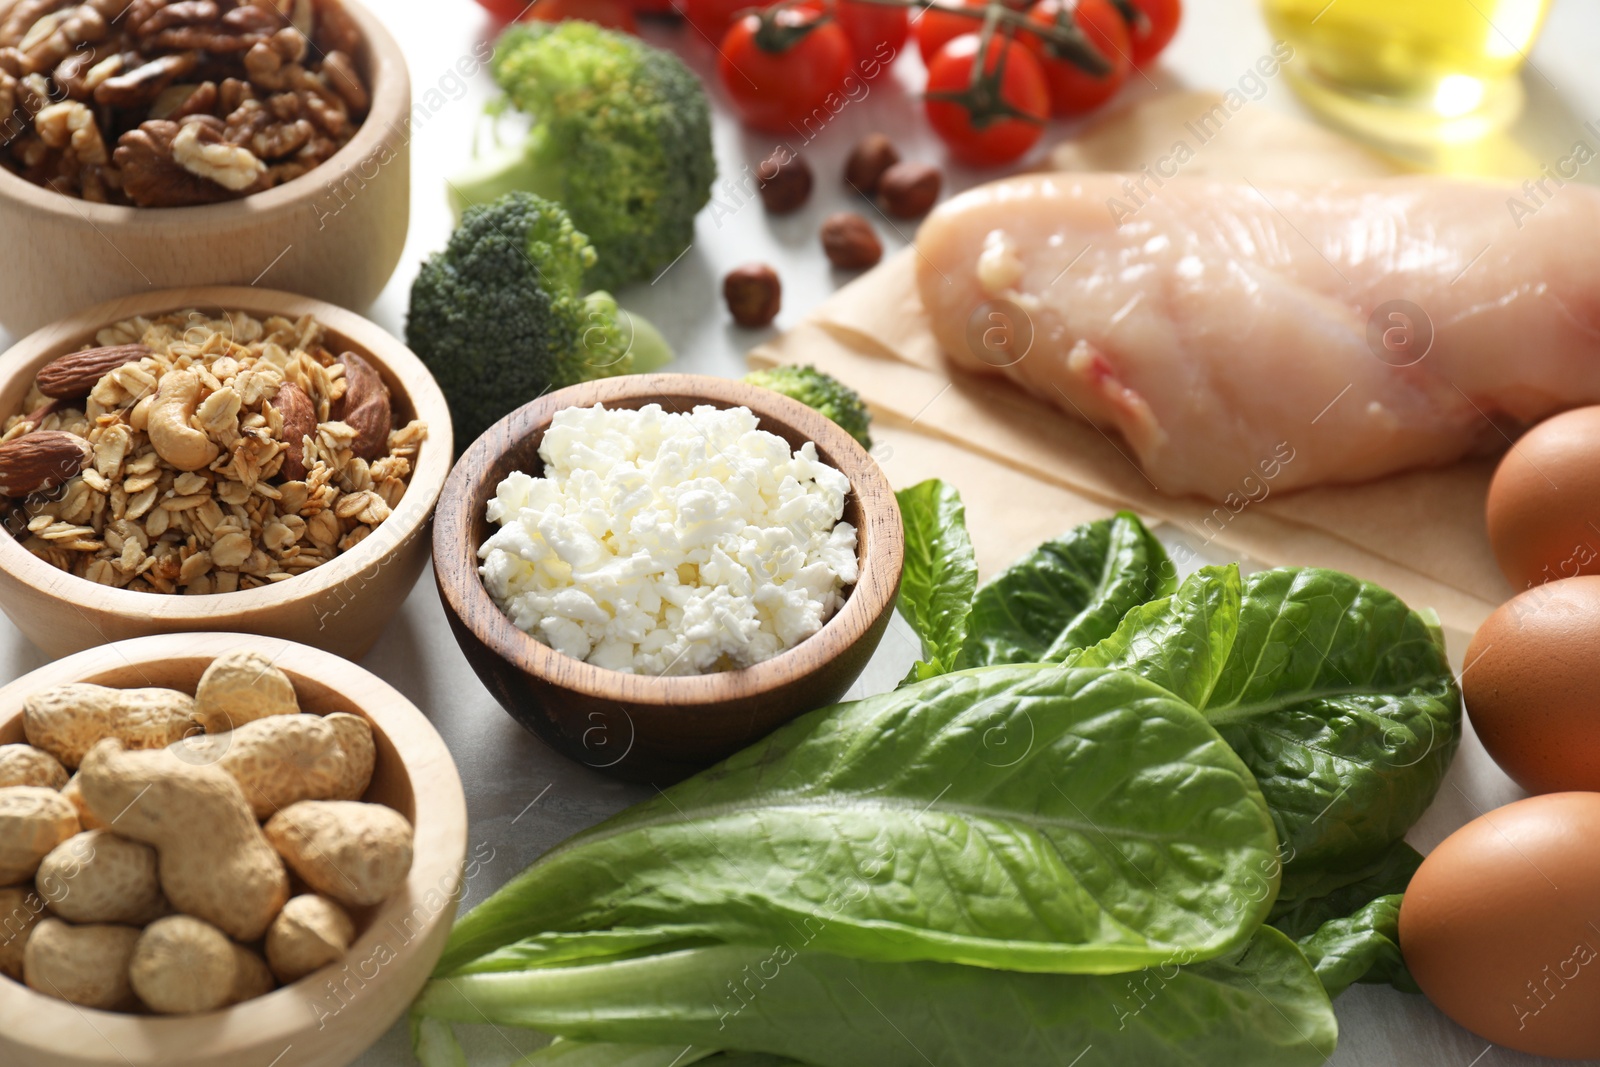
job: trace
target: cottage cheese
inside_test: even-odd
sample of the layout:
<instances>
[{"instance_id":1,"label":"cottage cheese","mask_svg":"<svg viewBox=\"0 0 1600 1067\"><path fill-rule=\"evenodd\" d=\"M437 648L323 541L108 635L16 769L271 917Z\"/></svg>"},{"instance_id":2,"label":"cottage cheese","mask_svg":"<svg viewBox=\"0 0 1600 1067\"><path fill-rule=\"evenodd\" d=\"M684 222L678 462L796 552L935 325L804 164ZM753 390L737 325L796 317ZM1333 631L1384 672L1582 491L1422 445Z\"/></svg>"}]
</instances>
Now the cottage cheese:
<instances>
[{"instance_id":1,"label":"cottage cheese","mask_svg":"<svg viewBox=\"0 0 1600 1067\"><path fill-rule=\"evenodd\" d=\"M841 519L849 484L844 474L819 460L812 442L793 452L782 437L761 430L750 409L699 407L688 414L666 412L658 405L612 411L598 406L558 411L540 446L544 477L515 472L501 483L487 508L488 519L501 527L480 547L481 574L491 595L517 626L562 653L614 670L647 674L693 674L743 667L771 658L816 632L842 603L845 588L857 581L857 531Z\"/></svg>"}]
</instances>

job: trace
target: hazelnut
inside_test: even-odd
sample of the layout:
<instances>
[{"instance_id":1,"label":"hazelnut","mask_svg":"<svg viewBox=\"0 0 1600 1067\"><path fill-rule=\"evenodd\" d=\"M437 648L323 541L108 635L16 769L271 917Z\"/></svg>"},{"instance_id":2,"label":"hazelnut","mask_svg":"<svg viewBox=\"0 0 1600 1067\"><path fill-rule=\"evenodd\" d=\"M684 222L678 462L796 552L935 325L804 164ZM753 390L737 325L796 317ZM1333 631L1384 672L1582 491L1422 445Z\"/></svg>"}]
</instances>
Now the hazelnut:
<instances>
[{"instance_id":1,"label":"hazelnut","mask_svg":"<svg viewBox=\"0 0 1600 1067\"><path fill-rule=\"evenodd\" d=\"M842 212L829 216L822 225L821 238L825 253L836 268L847 270L865 269L876 265L882 257L882 245L868 220L856 213Z\"/></svg>"},{"instance_id":2,"label":"hazelnut","mask_svg":"<svg viewBox=\"0 0 1600 1067\"><path fill-rule=\"evenodd\" d=\"M867 196L873 196L878 190L883 173L900 160L900 155L886 135L875 133L865 138L855 146L846 164L844 175L845 183Z\"/></svg>"},{"instance_id":3,"label":"hazelnut","mask_svg":"<svg viewBox=\"0 0 1600 1067\"><path fill-rule=\"evenodd\" d=\"M942 184L942 177L938 169L926 163L914 162L898 162L888 168L881 176L878 187L879 204L888 215L901 218L916 218L926 214L938 200Z\"/></svg>"},{"instance_id":4,"label":"hazelnut","mask_svg":"<svg viewBox=\"0 0 1600 1067\"><path fill-rule=\"evenodd\" d=\"M768 265L759 263L740 266L729 273L724 280L723 293L732 317L738 325L748 328L765 327L773 321L781 307L781 281L775 271Z\"/></svg>"},{"instance_id":5,"label":"hazelnut","mask_svg":"<svg viewBox=\"0 0 1600 1067\"><path fill-rule=\"evenodd\" d=\"M759 165L757 172L758 189L767 211L773 214L785 214L794 212L804 205L810 197L813 186L813 172L802 156L781 145Z\"/></svg>"}]
</instances>

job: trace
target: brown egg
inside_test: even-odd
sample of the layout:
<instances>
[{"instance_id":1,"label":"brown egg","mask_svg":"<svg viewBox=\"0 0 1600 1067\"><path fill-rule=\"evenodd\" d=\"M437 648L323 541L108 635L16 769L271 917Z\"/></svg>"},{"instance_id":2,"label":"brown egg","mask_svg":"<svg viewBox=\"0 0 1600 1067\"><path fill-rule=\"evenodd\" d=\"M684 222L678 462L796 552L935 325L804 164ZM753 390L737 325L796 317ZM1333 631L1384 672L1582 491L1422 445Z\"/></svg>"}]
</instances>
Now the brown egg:
<instances>
[{"instance_id":1,"label":"brown egg","mask_svg":"<svg viewBox=\"0 0 1600 1067\"><path fill-rule=\"evenodd\" d=\"M1582 576L1530 588L1502 605L1480 627L1466 650L1462 686L1468 718L1486 750L1512 779L1533 794L1577 790L1600 791L1600 576Z\"/></svg>"},{"instance_id":2,"label":"brown egg","mask_svg":"<svg viewBox=\"0 0 1600 1067\"><path fill-rule=\"evenodd\" d=\"M1496 470L1487 496L1487 522L1490 541L1502 572L1517 590L1577 574L1600 573L1600 406L1589 406L1557 415L1533 427L1518 440Z\"/></svg>"},{"instance_id":3,"label":"brown egg","mask_svg":"<svg viewBox=\"0 0 1600 1067\"><path fill-rule=\"evenodd\" d=\"M1494 1043L1537 1055L1572 1058L1600 1058L1600 821L1600 794L1571 792L1534 797L1502 807L1460 828L1433 851L1414 875L1401 906L1398 938L1407 967L1430 1000L1454 1021Z\"/></svg>"}]
</instances>

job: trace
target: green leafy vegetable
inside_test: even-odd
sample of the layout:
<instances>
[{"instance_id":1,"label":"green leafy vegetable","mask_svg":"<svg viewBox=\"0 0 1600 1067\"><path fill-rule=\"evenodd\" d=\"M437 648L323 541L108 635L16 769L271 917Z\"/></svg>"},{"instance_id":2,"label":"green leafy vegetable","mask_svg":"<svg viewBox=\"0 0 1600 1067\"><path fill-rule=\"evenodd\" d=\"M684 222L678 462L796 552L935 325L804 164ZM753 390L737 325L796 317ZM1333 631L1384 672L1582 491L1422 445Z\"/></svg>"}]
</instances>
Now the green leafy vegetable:
<instances>
[{"instance_id":1,"label":"green leafy vegetable","mask_svg":"<svg viewBox=\"0 0 1600 1067\"><path fill-rule=\"evenodd\" d=\"M518 1067L684 1067L701 1062L724 1063L715 1048L703 1049L682 1045L663 1046L574 1041L558 1038L548 1046L525 1057L518 1062Z\"/></svg>"},{"instance_id":2,"label":"green leafy vegetable","mask_svg":"<svg viewBox=\"0 0 1600 1067\"><path fill-rule=\"evenodd\" d=\"M1432 802L1460 738L1460 696L1432 621L1380 588L1339 572L1284 567L1248 576L1239 589L1233 568L1205 568L1189 579L1178 595L1131 612L1112 637L1072 661L1131 670L1194 702L1253 770L1272 809L1284 848L1286 881L1331 889L1352 880L1401 838Z\"/></svg>"},{"instance_id":3,"label":"green leafy vegetable","mask_svg":"<svg viewBox=\"0 0 1600 1067\"><path fill-rule=\"evenodd\" d=\"M1212 957L1241 945L1266 915L1277 887L1276 872L1261 899L1242 899L1234 887L1274 862L1276 842L1266 807L1250 774L1198 713L1157 686L1124 672L1031 665L956 673L806 716L725 762L557 847L458 923L437 973L448 974L511 942L556 932L652 927L663 942L696 938L759 944L801 937L800 947L878 960L932 959L1013 970L1109 973L1151 965L1185 952L1189 961Z\"/></svg>"},{"instance_id":4,"label":"green leafy vegetable","mask_svg":"<svg viewBox=\"0 0 1600 1067\"><path fill-rule=\"evenodd\" d=\"M1460 738L1461 693L1430 621L1383 589L1341 573L1321 569L1283 568L1251 575L1244 580L1239 629L1226 667L1203 711L1254 772L1273 811L1288 858L1285 875L1359 867L1378 858L1418 820L1435 797Z\"/></svg>"},{"instance_id":5,"label":"green leafy vegetable","mask_svg":"<svg viewBox=\"0 0 1600 1067\"><path fill-rule=\"evenodd\" d=\"M1205 567L1185 581L1174 595L1133 608L1125 617L1115 633L1067 660L1074 666L1104 666L1129 670L1159 685L1197 707L1204 708L1228 658L1238 626L1242 584L1236 563L1221 567Z\"/></svg>"},{"instance_id":6,"label":"green leafy vegetable","mask_svg":"<svg viewBox=\"0 0 1600 1067\"><path fill-rule=\"evenodd\" d=\"M921 640L923 661L915 665L910 680L923 680L953 670L966 639L969 616L977 586L977 568L965 521L965 509L957 490L936 478L897 492L906 544L898 607Z\"/></svg>"},{"instance_id":7,"label":"green leafy vegetable","mask_svg":"<svg viewBox=\"0 0 1600 1067\"><path fill-rule=\"evenodd\" d=\"M817 1067L1071 1067L1093 1046L1095 1064L1134 1067L1163 1063L1225 1064L1231 1067L1315 1067L1334 1051L1337 1027L1327 996L1303 955L1277 931L1263 927L1247 945L1219 960L1186 966L1170 960L1141 973L1101 976L1021 974L936 963L880 963L778 947L715 946L614 963L460 977L430 982L417 1009L442 1019L531 1027L580 1039L749 1049L798 1058Z\"/></svg>"},{"instance_id":8,"label":"green leafy vegetable","mask_svg":"<svg viewBox=\"0 0 1600 1067\"><path fill-rule=\"evenodd\" d=\"M1172 594L1176 588L1175 572L1160 543L1132 513L1122 512L1112 518L1079 526L1061 538L1045 543L979 589L969 620L969 635L957 665L964 668L991 664L1060 661L1072 651L1090 646L1113 633L1128 610L1154 599Z\"/></svg>"},{"instance_id":9,"label":"green leafy vegetable","mask_svg":"<svg viewBox=\"0 0 1600 1067\"><path fill-rule=\"evenodd\" d=\"M1326 922L1347 917L1380 896L1404 893L1423 859L1422 855L1403 840L1394 844L1376 860L1362 867L1330 871L1314 870L1301 877L1285 877L1282 891L1267 921L1297 941L1313 933Z\"/></svg>"},{"instance_id":10,"label":"green leafy vegetable","mask_svg":"<svg viewBox=\"0 0 1600 1067\"><path fill-rule=\"evenodd\" d=\"M1405 992L1421 993L1406 967L1398 943L1398 918L1403 895L1393 894L1377 898L1348 917L1327 921L1314 933L1300 940L1299 945L1307 957L1330 998L1336 997L1353 983L1387 983Z\"/></svg>"}]
</instances>

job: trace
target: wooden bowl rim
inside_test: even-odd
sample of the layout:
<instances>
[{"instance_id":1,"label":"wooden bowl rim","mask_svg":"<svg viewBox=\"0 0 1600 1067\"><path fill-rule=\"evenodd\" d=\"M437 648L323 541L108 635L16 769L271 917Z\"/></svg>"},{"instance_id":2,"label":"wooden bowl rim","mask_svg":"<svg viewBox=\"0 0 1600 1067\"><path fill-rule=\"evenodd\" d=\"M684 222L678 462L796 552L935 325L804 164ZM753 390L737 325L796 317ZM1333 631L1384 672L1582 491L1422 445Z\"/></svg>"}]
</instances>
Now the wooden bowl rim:
<instances>
[{"instance_id":1,"label":"wooden bowl rim","mask_svg":"<svg viewBox=\"0 0 1600 1067\"><path fill-rule=\"evenodd\" d=\"M136 315L156 315L192 307L245 311L260 316L279 314L292 318L307 314L350 341L398 386L428 430L406 490L389 518L362 542L326 563L282 582L247 590L196 596L143 592L100 585L57 568L32 555L9 533L0 532L0 569L50 597L82 611L102 611L123 617L206 623L223 611L239 615L313 600L387 562L402 545L425 530L451 467L452 431L448 406L433 376L408 347L368 319L319 299L270 289L216 286L179 288L118 298L32 332L0 356L0 393L22 375L33 375L44 360L75 349L102 327Z\"/></svg>"},{"instance_id":2,"label":"wooden bowl rim","mask_svg":"<svg viewBox=\"0 0 1600 1067\"><path fill-rule=\"evenodd\" d=\"M411 106L410 73L399 45L380 20L358 0L343 0L344 5L360 28L369 53L371 102L368 115L352 139L321 165L281 185L238 200L184 207L153 208L95 203L40 187L0 165L0 197L16 200L33 212L112 231L140 228L175 234L204 233L213 237L218 229L249 221L249 217L308 205L312 200L328 195L336 183L325 180L332 175L345 175L356 163L373 155L392 132L404 132ZM0 0L0 15L12 8L17 0Z\"/></svg>"},{"instance_id":3,"label":"wooden bowl rim","mask_svg":"<svg viewBox=\"0 0 1600 1067\"><path fill-rule=\"evenodd\" d=\"M377 908L365 930L341 960L259 998L213 1012L182 1016L150 1016L86 1008L46 996L0 975L0 1015L10 1020L4 1040L50 1050L59 1044L59 1035L86 1018L109 1045L105 1064L126 1064L117 1048L154 1042L176 1051L196 1022L210 1029L222 1018L253 1041L281 1037L287 1043L317 1023L306 997L353 962L369 959L415 909L443 886L449 895L460 892L469 822L462 783L446 744L420 709L382 679L354 663L308 645L243 633L208 632L153 635L114 643L77 653L36 669L0 689L0 724L8 725L21 715L22 699L40 688L148 664L158 678L163 664L212 658L242 648L263 652L293 678L305 678L345 694L386 737L406 768L415 803L413 863L403 890ZM398 973L398 967L384 966L361 993L374 997L382 995L383 972ZM428 916L425 929L432 929L455 910L444 906ZM358 688L372 697L358 702L349 692ZM405 944L422 942L420 931Z\"/></svg>"},{"instance_id":4,"label":"wooden bowl rim","mask_svg":"<svg viewBox=\"0 0 1600 1067\"><path fill-rule=\"evenodd\" d=\"M676 710L684 706L718 704L776 691L794 680L809 658L817 664L832 661L864 638L897 596L904 553L903 531L896 498L877 462L842 428L810 407L781 394L732 379L681 373L656 373L600 379L552 392L531 402L500 421L462 454L440 497L435 524L434 573L447 609L483 644L516 669L564 688L638 709ZM654 396L679 397L688 405L707 403L722 407L746 406L760 419L771 415L798 429L839 464L862 508L863 520L856 534L865 544L859 578L842 607L818 632L777 656L747 668L701 675L661 676L635 675L596 666L560 653L517 628L492 599L478 572L478 546L466 544L477 510L484 507L494 487L468 481L497 463L506 450L492 451L493 432L517 423L525 434L548 426L555 412L568 408Z\"/></svg>"}]
</instances>

